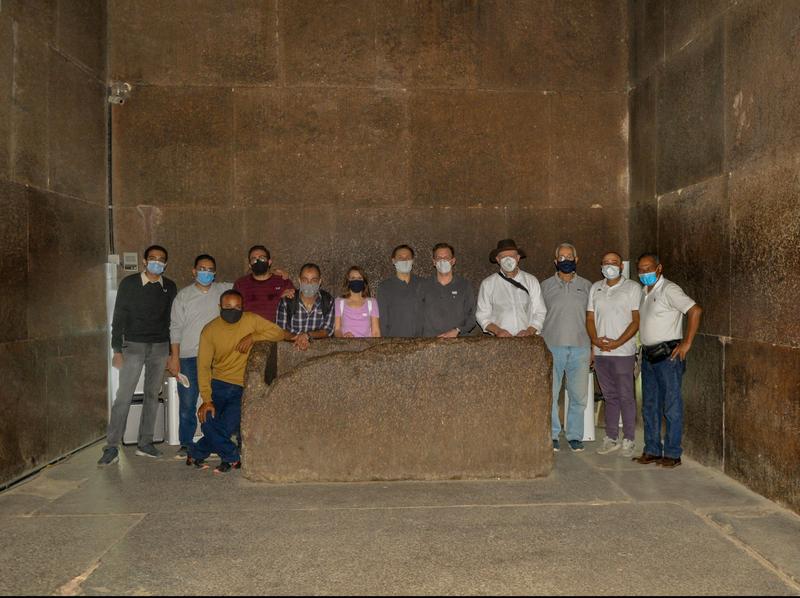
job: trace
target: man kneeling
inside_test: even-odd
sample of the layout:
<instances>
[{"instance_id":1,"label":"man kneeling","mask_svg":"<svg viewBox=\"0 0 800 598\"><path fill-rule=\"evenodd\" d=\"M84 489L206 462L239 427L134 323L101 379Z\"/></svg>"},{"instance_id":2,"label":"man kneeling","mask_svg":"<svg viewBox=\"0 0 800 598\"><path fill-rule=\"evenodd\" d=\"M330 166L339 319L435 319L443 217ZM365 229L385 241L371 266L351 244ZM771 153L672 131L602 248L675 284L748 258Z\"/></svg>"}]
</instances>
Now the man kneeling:
<instances>
[{"instance_id":1,"label":"man kneeling","mask_svg":"<svg viewBox=\"0 0 800 598\"><path fill-rule=\"evenodd\" d=\"M243 297L238 291L230 290L222 294L220 300L220 316L206 325L201 333L197 366L198 370L198 385L203 403L197 411L203 435L200 441L190 447L186 463L205 470L209 466L204 462L212 452L218 454L222 462L214 472L224 473L241 467L239 448L231 439L234 433L239 434L241 414L241 402L247 358L253 341L295 341L295 346L304 351L308 346L308 339L303 336L295 336L252 312L243 312Z\"/></svg>"}]
</instances>

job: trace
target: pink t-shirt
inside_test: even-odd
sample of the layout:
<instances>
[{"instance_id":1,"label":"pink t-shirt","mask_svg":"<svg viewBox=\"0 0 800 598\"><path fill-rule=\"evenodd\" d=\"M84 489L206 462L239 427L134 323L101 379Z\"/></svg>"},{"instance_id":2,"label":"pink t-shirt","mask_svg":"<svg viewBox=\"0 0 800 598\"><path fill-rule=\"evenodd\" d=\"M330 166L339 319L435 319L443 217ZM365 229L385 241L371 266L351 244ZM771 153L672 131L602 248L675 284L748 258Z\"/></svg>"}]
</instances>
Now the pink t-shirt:
<instances>
[{"instance_id":1,"label":"pink t-shirt","mask_svg":"<svg viewBox=\"0 0 800 598\"><path fill-rule=\"evenodd\" d=\"M373 298L367 298L364 304L360 307L356 308L349 306L344 298L337 298L335 304L335 316L341 318L341 331L343 334L349 332L355 337L362 338L372 336L371 327L371 317L379 318L378 302Z\"/></svg>"}]
</instances>

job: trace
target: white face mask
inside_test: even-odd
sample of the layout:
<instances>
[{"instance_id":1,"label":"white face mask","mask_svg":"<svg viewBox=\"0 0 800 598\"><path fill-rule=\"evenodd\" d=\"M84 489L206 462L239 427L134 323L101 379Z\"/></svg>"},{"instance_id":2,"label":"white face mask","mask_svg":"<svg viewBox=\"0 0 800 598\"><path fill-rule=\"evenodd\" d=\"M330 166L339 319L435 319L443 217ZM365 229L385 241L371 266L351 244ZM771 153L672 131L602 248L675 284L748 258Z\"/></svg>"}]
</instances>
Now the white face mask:
<instances>
[{"instance_id":1,"label":"white face mask","mask_svg":"<svg viewBox=\"0 0 800 598\"><path fill-rule=\"evenodd\" d=\"M620 267L613 265L604 265L601 269L602 273L605 278L609 280L613 280L617 279L620 275Z\"/></svg>"},{"instance_id":2,"label":"white face mask","mask_svg":"<svg viewBox=\"0 0 800 598\"><path fill-rule=\"evenodd\" d=\"M508 256L501 259L500 262L501 267L504 271L509 273L515 271L517 264L517 260L512 257Z\"/></svg>"},{"instance_id":3,"label":"white face mask","mask_svg":"<svg viewBox=\"0 0 800 598\"><path fill-rule=\"evenodd\" d=\"M412 271L413 264L413 260L405 260L399 261L394 262L395 267L398 273L407 274Z\"/></svg>"},{"instance_id":4,"label":"white face mask","mask_svg":"<svg viewBox=\"0 0 800 598\"><path fill-rule=\"evenodd\" d=\"M451 272L452 266L450 262L446 260L440 260L435 262L435 266L438 272L442 274L446 274Z\"/></svg>"}]
</instances>

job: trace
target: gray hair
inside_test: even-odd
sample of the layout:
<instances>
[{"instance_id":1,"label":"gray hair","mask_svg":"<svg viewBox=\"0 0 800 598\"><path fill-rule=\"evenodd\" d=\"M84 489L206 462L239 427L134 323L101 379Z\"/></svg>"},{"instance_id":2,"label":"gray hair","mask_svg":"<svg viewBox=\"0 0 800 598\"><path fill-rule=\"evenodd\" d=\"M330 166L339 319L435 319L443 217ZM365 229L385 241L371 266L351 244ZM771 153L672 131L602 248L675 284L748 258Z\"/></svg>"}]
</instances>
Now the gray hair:
<instances>
[{"instance_id":1,"label":"gray hair","mask_svg":"<svg viewBox=\"0 0 800 598\"><path fill-rule=\"evenodd\" d=\"M563 248L568 248L572 250L574 256L578 258L578 253L576 247L572 244L568 242L561 242L557 247L555 251L555 258L559 258L559 251Z\"/></svg>"}]
</instances>

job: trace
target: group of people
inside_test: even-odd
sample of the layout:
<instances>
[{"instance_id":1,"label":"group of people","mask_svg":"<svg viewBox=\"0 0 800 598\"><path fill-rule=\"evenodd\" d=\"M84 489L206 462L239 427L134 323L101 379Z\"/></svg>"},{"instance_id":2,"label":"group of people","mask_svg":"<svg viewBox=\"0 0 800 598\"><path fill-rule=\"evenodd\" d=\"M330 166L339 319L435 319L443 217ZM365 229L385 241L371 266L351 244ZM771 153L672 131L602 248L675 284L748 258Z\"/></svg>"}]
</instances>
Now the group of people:
<instances>
[{"instance_id":1,"label":"group of people","mask_svg":"<svg viewBox=\"0 0 800 598\"><path fill-rule=\"evenodd\" d=\"M241 467L239 429L246 360L254 341L292 341L298 350L306 350L315 339L369 337L427 337L452 338L480 331L500 338L542 335L553 357L552 450L560 451L559 397L565 377L569 406L564 415L566 441L573 452L583 451L584 416L588 395L590 366L594 367L605 401L606 436L598 453L634 457L636 409L634 383L637 354L642 355L644 448L636 462L671 467L680 466L683 406L680 388L686 357L700 324L701 308L664 274L657 254L642 254L637 263L639 283L622 276L622 255L612 251L602 257L602 279L593 283L577 274L579 257L574 244L560 243L554 254L555 274L542 282L519 267L526 254L512 239L503 239L488 256L499 269L480 283L477 301L471 283L456 273L456 250L448 243L437 243L431 250L434 275L423 279L412 273L416 253L408 244L395 247L390 256L396 273L379 284L374 298L365 271L356 265L349 268L338 297L321 288L323 274L318 264L306 263L299 269L295 285L286 271L273 267L270 252L261 244L248 250L249 272L232 284L216 281L216 260L208 254L196 256L192 284L178 291L175 283L164 276L168 257L167 249L154 244L143 252L143 272L126 277L119 286L112 323L113 366L119 369L119 386L109 422L107 444L97 465L115 464L136 385L144 368L144 397L136 455L154 458L163 456L153 443L159 391L165 369L179 379L180 415L178 459L203 470L212 452L221 458L214 472L223 473ZM193 442L199 418L203 438ZM662 419L666 420L666 433L662 440ZM689 320L683 333L683 315Z\"/></svg>"}]
</instances>

